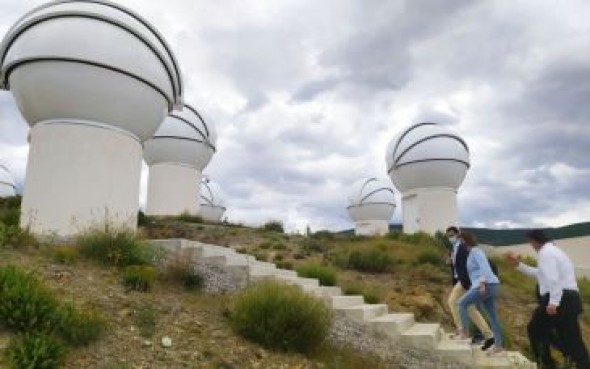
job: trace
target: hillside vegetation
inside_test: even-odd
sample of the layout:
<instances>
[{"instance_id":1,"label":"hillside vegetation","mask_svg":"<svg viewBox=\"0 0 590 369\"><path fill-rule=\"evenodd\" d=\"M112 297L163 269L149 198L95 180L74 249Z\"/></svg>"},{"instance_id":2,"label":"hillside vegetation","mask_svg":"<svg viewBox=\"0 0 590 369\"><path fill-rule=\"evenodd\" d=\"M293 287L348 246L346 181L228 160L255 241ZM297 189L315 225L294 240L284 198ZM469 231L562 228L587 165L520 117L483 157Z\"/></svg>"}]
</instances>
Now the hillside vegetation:
<instances>
[{"instance_id":1,"label":"hillside vegetation","mask_svg":"<svg viewBox=\"0 0 590 369\"><path fill-rule=\"evenodd\" d=\"M244 293L240 303L231 295L205 293L202 289L202 276L195 274L192 265L179 260L163 268L159 262L163 255L143 241L147 239L183 238L229 247L298 272L302 276L317 278L325 285L339 285L348 294L362 294L369 303L384 302L395 312L413 312L420 322L442 322L449 330L451 321L446 301L450 286L448 266L444 264L447 247L444 241L423 234L403 235L395 231L384 237L360 237L322 232L305 236L284 234L276 222L257 229L230 224L203 224L200 218L154 219L141 217L140 237L114 229L104 231L89 230L78 236L70 245L45 245L16 226L18 201L12 199L10 204L0 208L0 270L7 275L14 275L10 268L31 277L41 302L39 306L50 306L51 310L43 320L51 327L50 331L10 325L0 313L0 367L11 359L7 352L16 353L21 358L37 347L49 355L63 355L52 368L146 369L151 368L320 368L328 369L388 368L378 357L327 342L312 351L296 336L286 341L294 344L277 348L269 344L267 333L281 334L281 330L256 332L257 325L247 319L260 319L258 304L268 302L261 309L275 310L276 298L250 298L260 293L277 293L276 288ZM535 303L533 282L497 260L503 285L499 308L509 347L528 353L528 343L525 335L528 318ZM590 300L590 283L581 280L582 296L587 304ZM590 314L583 321L584 336L590 341ZM326 326L311 326L321 343ZM286 289L285 301L300 301L295 292ZM162 337L171 338L172 347L162 347ZM23 289L14 288L16 295L22 294ZM303 314L316 314L313 309ZM59 327L72 326L67 330ZM236 307L247 309L241 312Z\"/></svg>"}]
</instances>

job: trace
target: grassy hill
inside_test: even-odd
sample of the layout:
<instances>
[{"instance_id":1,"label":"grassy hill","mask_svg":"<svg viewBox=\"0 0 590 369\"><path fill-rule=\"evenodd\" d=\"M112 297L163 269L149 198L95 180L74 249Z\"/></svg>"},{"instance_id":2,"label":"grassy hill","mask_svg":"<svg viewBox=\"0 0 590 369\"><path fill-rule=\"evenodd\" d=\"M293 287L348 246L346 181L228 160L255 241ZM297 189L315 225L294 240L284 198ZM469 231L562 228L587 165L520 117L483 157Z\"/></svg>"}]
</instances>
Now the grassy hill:
<instances>
[{"instance_id":1,"label":"grassy hill","mask_svg":"<svg viewBox=\"0 0 590 369\"><path fill-rule=\"evenodd\" d=\"M327 346L312 355L306 355L269 351L238 336L231 329L225 316L231 296L186 291L180 286L158 279L149 293L131 291L120 282L125 275L120 268L102 265L82 259L56 257L55 245L44 245L17 233L12 226L3 225L0 230L0 268L11 265L35 272L62 301L73 301L77 306L97 309L108 319L107 331L95 344L71 350L63 368L135 369L140 368L322 368L327 369L386 368L378 358L347 347ZM356 237L352 235L320 232L308 236L284 234L276 224L259 228L252 228L229 224L204 224L194 216L165 220L141 219L140 237L150 239L183 238L234 248L239 252L255 255L257 259L276 263L279 267L296 270L303 276L315 277L342 287L346 294L362 294L369 303L385 302L393 312L413 312L418 320L424 322L441 322L448 330L453 328L446 300L450 288L449 271L445 263L446 247L440 242L425 235L409 235L393 232L384 237ZM499 305L499 314L504 327L509 348L529 353L525 327L535 303L534 282L497 260L503 285ZM583 323L584 338L590 343L590 305L587 305ZM0 352L6 348L12 334L0 327ZM580 281L584 302L590 303L590 282ZM164 336L172 337L173 346L169 349L162 348L159 341ZM14 222L14 214L8 217L0 217L0 222Z\"/></svg>"}]
</instances>

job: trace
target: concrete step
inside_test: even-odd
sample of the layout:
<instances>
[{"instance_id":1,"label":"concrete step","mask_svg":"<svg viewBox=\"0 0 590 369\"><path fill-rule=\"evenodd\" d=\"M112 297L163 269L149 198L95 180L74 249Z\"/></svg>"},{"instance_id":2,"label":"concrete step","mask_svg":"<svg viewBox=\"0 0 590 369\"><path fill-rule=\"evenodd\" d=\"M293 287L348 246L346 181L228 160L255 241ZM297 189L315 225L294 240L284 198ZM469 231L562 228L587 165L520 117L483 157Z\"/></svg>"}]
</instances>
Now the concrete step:
<instances>
[{"instance_id":1,"label":"concrete step","mask_svg":"<svg viewBox=\"0 0 590 369\"><path fill-rule=\"evenodd\" d=\"M401 337L406 341L417 347L433 350L437 347L441 339L441 328L439 323L417 323L412 326L408 329L402 333Z\"/></svg>"},{"instance_id":2,"label":"concrete step","mask_svg":"<svg viewBox=\"0 0 590 369\"><path fill-rule=\"evenodd\" d=\"M470 342L459 342L448 339L444 337L438 344L436 348L437 352L443 356L467 365L473 365L474 363L473 349Z\"/></svg>"},{"instance_id":3,"label":"concrete step","mask_svg":"<svg viewBox=\"0 0 590 369\"><path fill-rule=\"evenodd\" d=\"M372 319L387 314L388 310L388 306L385 304L365 304L361 305L341 307L334 309L338 312L344 313L347 317L354 321L358 323L366 324Z\"/></svg>"},{"instance_id":4,"label":"concrete step","mask_svg":"<svg viewBox=\"0 0 590 369\"><path fill-rule=\"evenodd\" d=\"M375 331L386 335L393 338L397 338L405 331L415 324L415 319L414 314L410 313L399 313L395 314L387 314L371 319L369 322L370 327Z\"/></svg>"},{"instance_id":5,"label":"concrete step","mask_svg":"<svg viewBox=\"0 0 590 369\"><path fill-rule=\"evenodd\" d=\"M340 287L321 286L317 287L307 286L305 288L304 286L304 291L308 292L318 297L340 296L342 295L342 291Z\"/></svg>"},{"instance_id":6,"label":"concrete step","mask_svg":"<svg viewBox=\"0 0 590 369\"><path fill-rule=\"evenodd\" d=\"M479 349L474 349L473 351L474 363L477 368L510 369L516 368L521 369L532 369L536 368L536 364L529 361L519 352L507 352L490 357L483 351Z\"/></svg>"},{"instance_id":7,"label":"concrete step","mask_svg":"<svg viewBox=\"0 0 590 369\"><path fill-rule=\"evenodd\" d=\"M309 287L319 287L319 281L316 279L308 278L296 277L281 275L277 275L275 274L277 278L286 282L298 285L302 287L302 288Z\"/></svg>"},{"instance_id":8,"label":"concrete step","mask_svg":"<svg viewBox=\"0 0 590 369\"><path fill-rule=\"evenodd\" d=\"M332 309L336 309L342 307L364 305L364 300L363 296L357 295L350 295L348 296L328 296L324 298L326 302Z\"/></svg>"},{"instance_id":9,"label":"concrete step","mask_svg":"<svg viewBox=\"0 0 590 369\"><path fill-rule=\"evenodd\" d=\"M286 269L276 269L275 271L275 275L280 276L293 277L293 278L297 277L297 273L295 271Z\"/></svg>"}]
</instances>

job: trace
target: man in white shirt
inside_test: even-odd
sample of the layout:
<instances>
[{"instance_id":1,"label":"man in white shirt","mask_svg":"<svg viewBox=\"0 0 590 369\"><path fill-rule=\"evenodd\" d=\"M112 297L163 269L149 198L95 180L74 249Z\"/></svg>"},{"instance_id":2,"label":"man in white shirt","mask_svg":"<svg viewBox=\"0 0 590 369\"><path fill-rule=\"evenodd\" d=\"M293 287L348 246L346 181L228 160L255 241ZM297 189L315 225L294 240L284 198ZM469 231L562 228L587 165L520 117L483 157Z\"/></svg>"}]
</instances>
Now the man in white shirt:
<instances>
[{"instance_id":1,"label":"man in white shirt","mask_svg":"<svg viewBox=\"0 0 590 369\"><path fill-rule=\"evenodd\" d=\"M537 279L541 298L528 326L528 332L531 348L536 357L540 360L543 368L555 368L555 363L551 355L549 346L551 330L555 330L564 346L564 351L575 362L577 369L590 369L590 363L587 350L582 338L578 319L582 311L582 303L580 298L573 264L567 255L560 249L556 247L542 231L535 230L527 233L527 238L531 245L538 252L538 267L532 267L521 262L518 256L512 253L507 254L507 258L514 263L518 270L527 275Z\"/></svg>"}]
</instances>

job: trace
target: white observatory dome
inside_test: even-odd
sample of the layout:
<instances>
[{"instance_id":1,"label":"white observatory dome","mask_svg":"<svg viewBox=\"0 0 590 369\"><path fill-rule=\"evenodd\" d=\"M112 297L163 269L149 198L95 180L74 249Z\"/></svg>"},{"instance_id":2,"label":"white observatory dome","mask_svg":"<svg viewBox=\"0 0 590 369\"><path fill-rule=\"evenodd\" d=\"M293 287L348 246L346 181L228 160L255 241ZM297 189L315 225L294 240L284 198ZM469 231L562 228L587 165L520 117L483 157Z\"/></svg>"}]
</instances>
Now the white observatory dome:
<instances>
[{"instance_id":1,"label":"white observatory dome","mask_svg":"<svg viewBox=\"0 0 590 369\"><path fill-rule=\"evenodd\" d=\"M211 122L205 122L200 114L192 107L184 104L184 108L180 111L173 111L164 121L153 137L144 143L144 157L148 165L163 163L170 163L181 164L193 167L198 170L202 170L210 161L216 149L215 144L217 138L214 126Z\"/></svg>"},{"instance_id":2,"label":"white observatory dome","mask_svg":"<svg viewBox=\"0 0 590 369\"><path fill-rule=\"evenodd\" d=\"M469 149L464 140L457 133L435 123L420 123L407 128L390 142L387 151L386 161L389 174L398 191L403 193L409 190L438 187L449 188L457 190L462 183L470 166Z\"/></svg>"},{"instance_id":3,"label":"white observatory dome","mask_svg":"<svg viewBox=\"0 0 590 369\"><path fill-rule=\"evenodd\" d=\"M356 222L371 220L380 220L388 222L392 217L396 207L396 203L394 191L390 184L377 178L372 177L356 181L353 186L352 190L348 198L349 205L347 209L352 220Z\"/></svg>"},{"instance_id":4,"label":"white observatory dome","mask_svg":"<svg viewBox=\"0 0 590 369\"><path fill-rule=\"evenodd\" d=\"M59 121L119 128L133 134L142 142L152 137L167 113L182 103L182 84L179 68L172 51L157 30L137 14L117 4L102 0L56 0L40 6L26 14L8 31L0 47L0 88L11 90L22 113L31 127L40 122Z\"/></svg>"},{"instance_id":5,"label":"white observatory dome","mask_svg":"<svg viewBox=\"0 0 590 369\"><path fill-rule=\"evenodd\" d=\"M5 166L0 164L0 198L11 197L16 195L15 187L15 183L13 178L9 171Z\"/></svg>"},{"instance_id":6,"label":"white observatory dome","mask_svg":"<svg viewBox=\"0 0 590 369\"><path fill-rule=\"evenodd\" d=\"M219 187L207 178L203 178L200 184L201 188L200 193L200 213L205 221L219 222L226 210L225 203L222 193Z\"/></svg>"}]
</instances>

